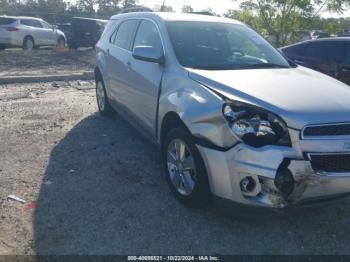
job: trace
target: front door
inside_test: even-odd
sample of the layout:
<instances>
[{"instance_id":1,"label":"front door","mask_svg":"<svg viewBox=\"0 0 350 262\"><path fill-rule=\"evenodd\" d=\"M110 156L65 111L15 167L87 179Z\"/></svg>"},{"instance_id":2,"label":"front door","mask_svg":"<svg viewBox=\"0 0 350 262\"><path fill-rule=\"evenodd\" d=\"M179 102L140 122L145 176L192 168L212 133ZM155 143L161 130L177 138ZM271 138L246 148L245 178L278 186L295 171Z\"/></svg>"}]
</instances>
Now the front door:
<instances>
[{"instance_id":1,"label":"front door","mask_svg":"<svg viewBox=\"0 0 350 262\"><path fill-rule=\"evenodd\" d=\"M157 63L148 62L135 59L136 58L130 57L132 58L128 61L129 65L128 93L125 97L125 101L128 105L140 124L144 127L146 132L155 138L156 130L155 126L156 121L159 90L164 68L164 66ZM141 46L148 46L157 50L160 54L164 54L163 47L159 31L157 25L152 20L142 20L138 28L135 38L134 47Z\"/></svg>"}]
</instances>

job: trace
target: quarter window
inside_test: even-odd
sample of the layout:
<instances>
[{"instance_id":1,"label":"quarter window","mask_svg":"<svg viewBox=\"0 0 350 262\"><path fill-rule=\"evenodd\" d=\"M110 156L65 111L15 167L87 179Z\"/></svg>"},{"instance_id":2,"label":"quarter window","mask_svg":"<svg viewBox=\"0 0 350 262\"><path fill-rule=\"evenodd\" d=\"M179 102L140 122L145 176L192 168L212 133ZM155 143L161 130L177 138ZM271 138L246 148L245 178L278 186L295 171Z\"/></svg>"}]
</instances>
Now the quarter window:
<instances>
[{"instance_id":1,"label":"quarter window","mask_svg":"<svg viewBox=\"0 0 350 262\"><path fill-rule=\"evenodd\" d=\"M124 49L131 51L133 39L134 39L135 32L138 24L138 20L127 20L120 25L116 36L114 40L114 44Z\"/></svg>"},{"instance_id":2,"label":"quarter window","mask_svg":"<svg viewBox=\"0 0 350 262\"><path fill-rule=\"evenodd\" d=\"M135 39L134 46L148 46L152 47L157 50L162 51L162 44L160 36L156 26L152 22L145 20L143 20L140 25L137 32Z\"/></svg>"}]
</instances>

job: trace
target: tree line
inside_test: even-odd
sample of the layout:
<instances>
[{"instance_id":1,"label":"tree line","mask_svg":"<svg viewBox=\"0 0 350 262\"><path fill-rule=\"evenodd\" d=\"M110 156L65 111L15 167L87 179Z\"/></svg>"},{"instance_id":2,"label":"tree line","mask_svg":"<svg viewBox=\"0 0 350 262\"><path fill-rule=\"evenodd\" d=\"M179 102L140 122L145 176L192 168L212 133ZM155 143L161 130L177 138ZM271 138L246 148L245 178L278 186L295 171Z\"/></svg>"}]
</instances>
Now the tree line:
<instances>
[{"instance_id":1,"label":"tree line","mask_svg":"<svg viewBox=\"0 0 350 262\"><path fill-rule=\"evenodd\" d=\"M343 29L350 29L350 19L341 18L337 19L325 19L321 17L322 12L326 11L341 14L350 8L350 0L246 0L241 1L238 9L227 10L224 16L242 21L250 26L265 37L273 37L274 45L279 46L287 44L292 41L291 37L292 33L302 30L320 29L332 34L334 34ZM79 16L105 18L107 19L111 16L118 13L123 9L138 6L138 0L78 0L74 3L61 0L0 0L0 14L15 15L29 15L42 17L52 23L57 22L65 22L68 17ZM206 12L216 15L214 11L210 8L203 10L195 10L189 5L184 5L181 12L188 13L196 11ZM164 2L160 5L153 7L154 11L163 11L170 12L174 11L172 7L168 5Z\"/></svg>"}]
</instances>

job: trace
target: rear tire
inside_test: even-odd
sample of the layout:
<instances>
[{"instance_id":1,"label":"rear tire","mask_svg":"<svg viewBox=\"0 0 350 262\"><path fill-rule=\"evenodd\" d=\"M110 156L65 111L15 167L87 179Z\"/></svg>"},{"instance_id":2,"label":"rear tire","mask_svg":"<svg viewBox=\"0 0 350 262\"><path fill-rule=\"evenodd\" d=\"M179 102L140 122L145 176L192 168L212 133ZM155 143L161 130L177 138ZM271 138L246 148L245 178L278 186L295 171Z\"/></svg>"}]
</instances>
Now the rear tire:
<instances>
[{"instance_id":1,"label":"rear tire","mask_svg":"<svg viewBox=\"0 0 350 262\"><path fill-rule=\"evenodd\" d=\"M167 134L162 144L162 158L165 176L171 190L175 197L183 204L193 207L203 207L209 205L211 198L211 194L204 162L194 142L191 134L183 126L172 130Z\"/></svg>"},{"instance_id":2,"label":"rear tire","mask_svg":"<svg viewBox=\"0 0 350 262\"><path fill-rule=\"evenodd\" d=\"M35 47L33 38L29 36L28 36L24 38L23 45L23 49L26 50L30 51L34 49L34 47Z\"/></svg>"},{"instance_id":3,"label":"rear tire","mask_svg":"<svg viewBox=\"0 0 350 262\"><path fill-rule=\"evenodd\" d=\"M97 79L96 82L96 96L98 108L100 113L104 116L109 116L113 115L114 111L109 102L106 91L104 83L102 79Z\"/></svg>"}]
</instances>

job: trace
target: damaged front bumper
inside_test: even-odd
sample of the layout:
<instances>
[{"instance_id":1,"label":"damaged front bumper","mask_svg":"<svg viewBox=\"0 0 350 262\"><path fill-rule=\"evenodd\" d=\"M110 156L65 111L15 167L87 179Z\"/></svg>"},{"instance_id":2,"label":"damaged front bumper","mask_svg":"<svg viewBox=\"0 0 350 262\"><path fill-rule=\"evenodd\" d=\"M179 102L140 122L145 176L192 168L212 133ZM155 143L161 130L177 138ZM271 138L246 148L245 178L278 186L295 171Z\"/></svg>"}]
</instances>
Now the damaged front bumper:
<instances>
[{"instance_id":1,"label":"damaged front bumper","mask_svg":"<svg viewBox=\"0 0 350 262\"><path fill-rule=\"evenodd\" d=\"M308 157L309 153L327 155L336 152L340 154L348 154L344 148L344 144L350 143L350 138L338 140L337 139L323 140L301 140L297 130L290 130L293 146L289 148L278 146L266 146L262 148L253 148L242 143L225 152L216 150L201 146L198 146L205 163L212 192L216 196L246 205L275 208L283 208L293 204L321 201L350 193L350 172L337 172L317 170L313 167L312 163Z\"/></svg>"}]
</instances>

